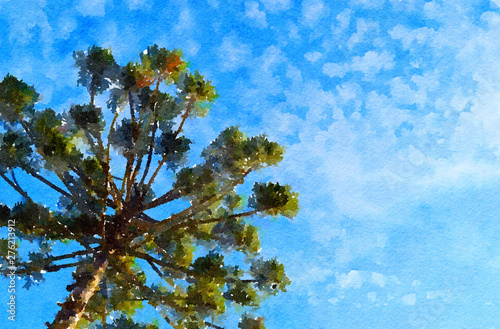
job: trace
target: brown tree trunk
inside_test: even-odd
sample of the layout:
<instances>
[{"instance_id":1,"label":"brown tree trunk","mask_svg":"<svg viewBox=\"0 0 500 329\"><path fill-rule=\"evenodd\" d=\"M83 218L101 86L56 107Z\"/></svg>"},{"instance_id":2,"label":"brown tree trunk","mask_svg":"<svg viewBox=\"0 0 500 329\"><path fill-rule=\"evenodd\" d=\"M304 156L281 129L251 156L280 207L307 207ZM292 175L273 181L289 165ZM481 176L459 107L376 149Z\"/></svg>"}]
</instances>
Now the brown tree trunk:
<instances>
[{"instance_id":1,"label":"brown tree trunk","mask_svg":"<svg viewBox=\"0 0 500 329\"><path fill-rule=\"evenodd\" d=\"M70 295L65 302L61 304L61 309L57 314L54 321L51 324L47 323L47 327L51 329L62 329L75 328L88 302L98 289L99 288L99 284L108 265L107 257L104 254L98 253L93 264L93 271L89 271L78 277L75 283Z\"/></svg>"}]
</instances>

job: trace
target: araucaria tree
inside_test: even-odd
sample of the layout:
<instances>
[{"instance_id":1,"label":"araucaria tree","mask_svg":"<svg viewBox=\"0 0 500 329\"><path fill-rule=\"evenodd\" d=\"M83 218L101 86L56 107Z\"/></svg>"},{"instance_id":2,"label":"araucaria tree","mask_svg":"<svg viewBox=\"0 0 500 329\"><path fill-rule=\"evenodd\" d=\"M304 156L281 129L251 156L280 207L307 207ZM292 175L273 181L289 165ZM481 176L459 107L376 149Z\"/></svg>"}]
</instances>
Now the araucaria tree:
<instances>
[{"instance_id":1,"label":"araucaria tree","mask_svg":"<svg viewBox=\"0 0 500 329\"><path fill-rule=\"evenodd\" d=\"M170 51L155 45L140 54L140 61L121 66L116 63L110 50L94 46L85 51L76 51L74 56L79 73L78 84L86 88L89 94L89 103L74 105L63 111L38 108L39 95L32 86L9 74L0 82L0 175L24 200L12 206L0 205L0 219L2 227L14 222L18 242L35 248L24 261L16 254L16 275L25 277L27 287L42 280L44 275L65 268L73 268L73 283L66 288L70 293L53 319L46 319L48 328L158 328L158 323L135 323L133 313L149 302L172 328L221 328L219 317L228 309L244 312L238 328L264 328L261 318L250 316L247 310L257 307L262 298L283 291L289 283L282 264L275 259L264 259L259 255L260 245L257 228L250 223L250 216L295 216L298 210L297 194L287 185L276 183L254 183L252 193L240 186L250 173L277 164L282 159L283 149L263 136L248 137L236 127L227 128L204 149L196 166L186 159L191 141L183 133L184 124L192 118L205 116L217 95L213 85L197 72L189 71L180 51ZM59 199L45 205L23 185L37 183L48 186L59 194ZM52 246L58 242L66 243L71 252L60 255L53 255ZM7 257L8 240L2 241L3 273L13 257ZM106 109L95 105L107 97ZM15 176L28 175L20 184ZM162 184L154 183L162 175ZM237 252L244 257L232 257Z\"/></svg>"}]
</instances>

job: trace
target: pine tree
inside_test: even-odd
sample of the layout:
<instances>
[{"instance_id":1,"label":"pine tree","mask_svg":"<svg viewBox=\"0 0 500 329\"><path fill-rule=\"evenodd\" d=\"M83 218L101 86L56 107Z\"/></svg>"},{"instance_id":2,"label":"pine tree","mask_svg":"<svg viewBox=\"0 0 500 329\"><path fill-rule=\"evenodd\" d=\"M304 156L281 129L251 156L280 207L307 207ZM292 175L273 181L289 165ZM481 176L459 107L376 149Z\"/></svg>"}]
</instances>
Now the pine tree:
<instances>
[{"instance_id":1,"label":"pine tree","mask_svg":"<svg viewBox=\"0 0 500 329\"><path fill-rule=\"evenodd\" d=\"M278 183L255 183L250 197L242 195L238 188L250 173L279 163L283 156L283 148L263 135L248 137L236 127L228 127L202 151L199 165L190 165L187 157L191 142L183 133L184 123L191 118L206 116L217 95L214 85L197 72L191 73L179 49L171 51L153 44L140 54L140 60L123 66L116 63L110 50L94 46L85 51L75 51L74 56L79 73L77 83L88 90L90 102L71 106L67 111L57 112L49 108L38 110L37 105L40 96L33 87L8 74L0 84L0 119L3 125L0 136L0 176L25 200L12 206L0 205L1 227L14 220L19 243L35 247L27 260L17 259L17 274L25 279L27 288L42 281L46 274L73 267L73 283L67 287L69 295L53 319L47 322L48 328L157 328L156 324L135 323L132 315L147 302L156 309L172 328L220 328L217 318L233 305L241 305L240 310L257 308L262 298L284 291L289 283L282 264L275 259L264 259L259 256L260 246L257 228L249 222L251 216L275 216L294 217L298 210L297 194L289 186ZM48 186L60 195L56 207L48 207L26 192L15 177L22 173L31 176L34 182ZM80 249L62 255L52 255L52 244L78 242ZM264 328L262 320L245 313L239 325L241 329ZM162 189L155 182L160 175L172 180L172 188L165 193L154 194ZM227 264L226 259L233 253L242 253L246 259L239 264ZM1 240L4 275L9 260L7 256L8 240ZM146 284L146 267L161 278L154 284ZM147 213L156 208L162 209L165 218L153 218ZM96 97L108 98L105 109L96 105Z\"/></svg>"}]
</instances>

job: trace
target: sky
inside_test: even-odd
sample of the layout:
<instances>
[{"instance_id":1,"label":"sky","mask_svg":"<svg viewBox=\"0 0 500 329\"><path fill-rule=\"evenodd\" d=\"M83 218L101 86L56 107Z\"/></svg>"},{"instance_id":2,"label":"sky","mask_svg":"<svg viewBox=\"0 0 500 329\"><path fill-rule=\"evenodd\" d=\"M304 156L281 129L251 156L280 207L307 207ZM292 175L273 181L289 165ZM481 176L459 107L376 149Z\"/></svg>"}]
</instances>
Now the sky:
<instances>
[{"instance_id":1,"label":"sky","mask_svg":"<svg viewBox=\"0 0 500 329\"><path fill-rule=\"evenodd\" d=\"M300 193L301 211L295 219L258 219L264 256L277 257L284 263L292 283L287 292L265 302L258 313L266 317L267 329L393 328L500 329L500 223L499 218L500 173L500 1L458 0L451 1L389 0L324 0L196 1L96 0L82 1L0 0L0 77L10 73L35 86L44 97L38 105L59 110L87 101L84 89L76 86L77 73L71 53L95 45L110 47L119 64L138 60L138 53L155 43L163 47L181 49L192 67L214 82L220 95L206 119L189 121L185 134L193 136L199 151L229 125L238 125L251 136L263 133L287 148L282 165L263 171L258 178L289 183ZM62 301L67 294L61 282L70 282L69 271L49 277L40 285L19 293L19 320L13 328L42 328L57 310L56 301ZM19 200L5 183L0 201L9 204Z\"/></svg>"}]
</instances>

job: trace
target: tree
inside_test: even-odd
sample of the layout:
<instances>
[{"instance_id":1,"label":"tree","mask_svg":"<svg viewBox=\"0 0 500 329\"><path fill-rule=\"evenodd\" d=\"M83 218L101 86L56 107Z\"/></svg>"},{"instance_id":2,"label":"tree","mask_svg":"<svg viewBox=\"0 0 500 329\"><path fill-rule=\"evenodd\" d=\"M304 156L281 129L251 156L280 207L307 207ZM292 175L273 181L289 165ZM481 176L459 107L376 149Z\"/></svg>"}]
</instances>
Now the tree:
<instances>
[{"instance_id":1,"label":"tree","mask_svg":"<svg viewBox=\"0 0 500 329\"><path fill-rule=\"evenodd\" d=\"M17 275L25 278L27 287L42 280L45 273L58 271L63 268L73 268L74 283L66 287L70 294L52 321L47 323L48 328L157 328L155 324L135 323L131 315L146 302L153 306L173 328L221 328L214 323L230 305L241 305L242 310L257 307L262 298L283 291L290 282L281 263L274 259L266 260L259 256L260 244L257 229L247 220L253 215L294 217L298 210L297 194L289 186L276 183L255 183L248 199L238 190L250 173L279 163L283 155L282 147L264 136L248 137L236 127L228 127L202 151L200 164L190 166L187 156L192 141L183 135L184 124L189 118L204 117L217 97L214 85L197 72L191 73L179 50L172 51L153 45L140 54L140 61L121 66L116 63L110 50L94 46L85 51L76 51L74 56L79 73L78 84L89 90L89 102L58 113L51 109L37 109L39 95L33 87L8 74L0 84L0 118L4 127L0 136L0 176L25 200L12 206L0 205L1 226L15 221L17 238L37 246L27 260L17 259ZM22 172L61 194L55 209L42 204L26 192L15 177ZM52 255L52 244L75 242L82 247L64 255ZM244 313L239 328L264 328L262 320ZM164 185L154 184L160 173L172 180L172 189L157 193ZM246 260L236 264L225 263L231 253L242 253ZM147 284L145 271L159 275L158 283ZM96 105L96 98L108 96L107 110ZM163 210L164 218L153 218L150 214L154 208ZM2 255L7 255L8 240L2 239ZM3 273L12 258L4 257Z\"/></svg>"}]
</instances>

